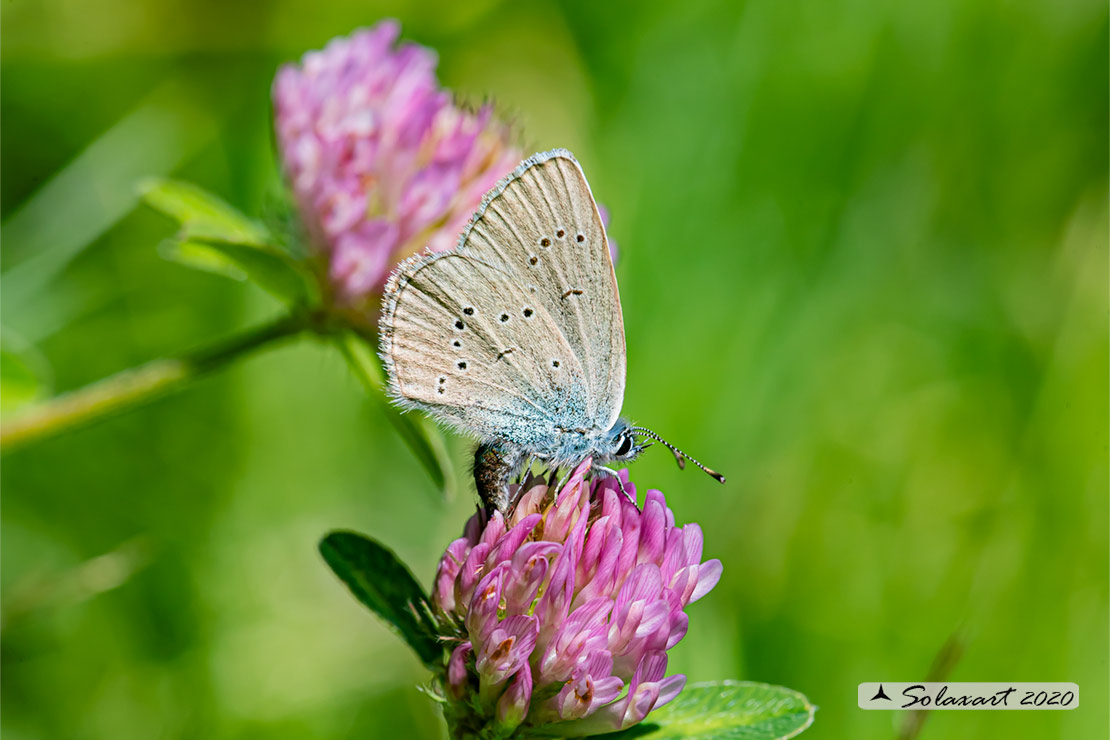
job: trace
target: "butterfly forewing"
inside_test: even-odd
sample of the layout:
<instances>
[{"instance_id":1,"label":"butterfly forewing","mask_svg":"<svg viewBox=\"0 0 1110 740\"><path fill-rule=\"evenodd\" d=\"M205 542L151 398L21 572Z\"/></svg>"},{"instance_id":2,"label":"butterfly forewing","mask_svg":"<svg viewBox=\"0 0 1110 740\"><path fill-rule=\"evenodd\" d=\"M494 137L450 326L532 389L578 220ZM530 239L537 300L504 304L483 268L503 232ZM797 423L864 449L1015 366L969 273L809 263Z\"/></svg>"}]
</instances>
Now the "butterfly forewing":
<instances>
[{"instance_id":1,"label":"butterfly forewing","mask_svg":"<svg viewBox=\"0 0 1110 740\"><path fill-rule=\"evenodd\" d=\"M625 378L624 333L616 284L603 227L584 177L572 156L561 150L532 157L492 191L453 252L414 258L401 266L387 288L382 324L383 355L390 373L391 389L402 403L416 405L450 423L484 437L500 437L539 451L554 431L611 426L620 410Z\"/></svg>"},{"instance_id":2,"label":"butterfly forewing","mask_svg":"<svg viewBox=\"0 0 1110 740\"><path fill-rule=\"evenodd\" d=\"M589 186L576 160L568 152L558 150L533 157L535 163L510 180L479 214L464 237L462 251L496 263L511 266L526 289L536 296L537 303L552 316L564 339L578 358L586 375L587 426L610 429L619 414L625 385L625 338L619 296L605 232Z\"/></svg>"}]
</instances>

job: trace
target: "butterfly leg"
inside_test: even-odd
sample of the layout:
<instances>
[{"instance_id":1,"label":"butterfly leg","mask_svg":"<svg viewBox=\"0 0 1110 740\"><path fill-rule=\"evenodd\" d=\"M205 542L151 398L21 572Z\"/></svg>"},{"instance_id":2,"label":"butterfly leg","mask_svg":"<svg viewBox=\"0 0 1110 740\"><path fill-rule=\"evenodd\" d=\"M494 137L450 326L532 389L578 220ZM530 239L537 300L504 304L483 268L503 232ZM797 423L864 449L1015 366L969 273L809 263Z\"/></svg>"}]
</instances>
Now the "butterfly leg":
<instances>
[{"instance_id":1,"label":"butterfly leg","mask_svg":"<svg viewBox=\"0 0 1110 740\"><path fill-rule=\"evenodd\" d=\"M554 488L555 492L560 492L569 480L575 468L570 467L558 481ZM559 468L556 465L552 472L554 476Z\"/></svg>"},{"instance_id":2,"label":"butterfly leg","mask_svg":"<svg viewBox=\"0 0 1110 740\"><path fill-rule=\"evenodd\" d=\"M475 453L474 466L475 482L478 494L488 514L495 511L507 512L514 502L510 500L509 485L514 476L520 471L525 457L519 448L500 442L487 442L479 445Z\"/></svg>"},{"instance_id":3,"label":"butterfly leg","mask_svg":"<svg viewBox=\"0 0 1110 740\"><path fill-rule=\"evenodd\" d=\"M623 484L623 481L618 472L606 466L595 464L591 468L598 476L609 476L615 479L622 494L631 500L635 503L635 501L626 490Z\"/></svg>"}]
</instances>

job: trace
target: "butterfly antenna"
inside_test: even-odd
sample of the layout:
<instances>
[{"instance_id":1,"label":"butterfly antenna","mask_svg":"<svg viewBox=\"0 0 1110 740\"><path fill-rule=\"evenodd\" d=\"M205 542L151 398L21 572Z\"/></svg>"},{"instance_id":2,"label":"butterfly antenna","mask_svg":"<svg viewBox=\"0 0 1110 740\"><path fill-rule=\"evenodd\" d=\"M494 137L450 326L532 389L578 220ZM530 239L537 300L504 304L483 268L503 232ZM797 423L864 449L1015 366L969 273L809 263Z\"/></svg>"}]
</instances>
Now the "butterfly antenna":
<instances>
[{"instance_id":1,"label":"butterfly antenna","mask_svg":"<svg viewBox=\"0 0 1110 740\"><path fill-rule=\"evenodd\" d=\"M664 439L656 433L649 429L642 427L632 427L631 431L658 441L670 449L675 456L677 462L680 469L685 469L685 460L689 460L706 473L721 483L725 483L725 477L721 474L704 465L675 446Z\"/></svg>"}]
</instances>

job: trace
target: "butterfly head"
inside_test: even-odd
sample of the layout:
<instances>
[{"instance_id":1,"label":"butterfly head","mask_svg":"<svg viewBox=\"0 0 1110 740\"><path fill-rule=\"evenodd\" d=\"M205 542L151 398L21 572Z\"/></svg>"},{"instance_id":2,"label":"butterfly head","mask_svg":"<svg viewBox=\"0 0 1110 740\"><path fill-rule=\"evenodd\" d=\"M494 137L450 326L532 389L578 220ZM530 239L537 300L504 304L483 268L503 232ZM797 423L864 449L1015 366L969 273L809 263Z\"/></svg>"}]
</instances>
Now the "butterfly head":
<instances>
[{"instance_id":1,"label":"butterfly head","mask_svg":"<svg viewBox=\"0 0 1110 740\"><path fill-rule=\"evenodd\" d=\"M618 420L601 441L601 448L599 456L609 461L626 462L634 459L653 443L639 443L634 429L628 421L622 418Z\"/></svg>"},{"instance_id":2,"label":"butterfly head","mask_svg":"<svg viewBox=\"0 0 1110 740\"><path fill-rule=\"evenodd\" d=\"M673 453L680 468L685 468L685 461L689 460L696 466L721 483L725 483L725 476L707 467L688 455L653 431L645 427L633 426L623 419L619 419L607 436L607 440L612 449L609 455L609 460L626 461L635 458L645 449L650 446L652 442L640 443L637 438L646 438L659 442L668 448Z\"/></svg>"}]
</instances>

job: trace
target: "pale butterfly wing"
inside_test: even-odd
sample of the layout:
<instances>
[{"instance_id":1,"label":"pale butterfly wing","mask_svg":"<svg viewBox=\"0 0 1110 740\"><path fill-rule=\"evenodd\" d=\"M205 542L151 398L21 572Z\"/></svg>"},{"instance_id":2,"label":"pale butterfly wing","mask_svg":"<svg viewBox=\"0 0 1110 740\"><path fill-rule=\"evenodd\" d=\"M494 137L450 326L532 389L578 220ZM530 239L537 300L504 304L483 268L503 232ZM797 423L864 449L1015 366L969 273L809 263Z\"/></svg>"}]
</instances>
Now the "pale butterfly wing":
<instances>
[{"instance_id":1,"label":"pale butterfly wing","mask_svg":"<svg viewBox=\"0 0 1110 740\"><path fill-rule=\"evenodd\" d=\"M594 427L607 431L615 422L623 399L625 376L624 333L618 291L603 226L583 173L569 151L557 150L530 157L489 193L453 252L414 258L402 264L388 285L381 325L383 357L389 370L391 391L402 404L419 407L456 426L486 437L502 437L539 451L552 432Z\"/></svg>"},{"instance_id":2,"label":"pale butterfly wing","mask_svg":"<svg viewBox=\"0 0 1110 740\"><path fill-rule=\"evenodd\" d=\"M565 150L553 150L528 159L501 186L495 188L460 239L460 250L494 263L510 265L523 285L535 294L560 328L563 338L577 356L586 375L587 424L607 431L618 417L623 400L626 368L625 336L617 284L604 228L586 178L574 157Z\"/></svg>"},{"instance_id":3,"label":"pale butterfly wing","mask_svg":"<svg viewBox=\"0 0 1110 740\"><path fill-rule=\"evenodd\" d=\"M398 274L396 304L383 317L382 338L390 374L391 393L404 405L414 405L459 428L486 437L506 437L519 444L535 447L570 419L583 419L583 410L575 410L576 389L586 386L582 369L572 350L560 340L559 330L548 313L538 308L507 272L457 250L404 262ZM543 346L551 368L543 368L526 348Z\"/></svg>"}]
</instances>

